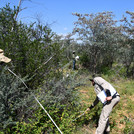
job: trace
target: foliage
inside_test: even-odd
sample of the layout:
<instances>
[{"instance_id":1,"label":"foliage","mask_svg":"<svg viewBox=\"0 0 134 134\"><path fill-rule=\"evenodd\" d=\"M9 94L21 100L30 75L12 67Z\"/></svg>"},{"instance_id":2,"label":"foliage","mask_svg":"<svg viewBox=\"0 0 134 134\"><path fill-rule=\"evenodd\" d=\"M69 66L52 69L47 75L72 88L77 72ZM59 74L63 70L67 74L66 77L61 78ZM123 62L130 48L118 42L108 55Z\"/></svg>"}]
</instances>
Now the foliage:
<instances>
[{"instance_id":1,"label":"foliage","mask_svg":"<svg viewBox=\"0 0 134 134\"><path fill-rule=\"evenodd\" d=\"M74 33L78 33L79 39L80 39L84 42L84 46L81 50L86 56L87 54L87 61L82 61L85 62L82 64L86 64L86 62L88 62L88 68L92 71L96 73L100 71L103 67L107 66L111 67L113 63L116 59L118 47L118 43L120 35L120 28L116 26L117 21L115 20L113 20L114 14L113 16L112 12L102 12L104 13L90 14L80 14L78 13L72 14L78 17L78 21L75 22L74 25L75 23Z\"/></svg>"},{"instance_id":2,"label":"foliage","mask_svg":"<svg viewBox=\"0 0 134 134\"><path fill-rule=\"evenodd\" d=\"M68 84L72 81L71 77L60 81L54 80L50 82L45 83L43 87L41 87L41 88L37 94L40 101L44 107L48 112L52 118L64 133L69 133L75 129L73 119L77 113L78 109L79 111L80 106L77 93L77 90L74 90L75 86L75 82L73 82L71 88L70 85L72 84ZM38 108L33 112L34 114L27 120L29 120L28 123L24 120L23 122L23 120L17 123L17 125L15 128L15 132L18 133L45 133L43 132L50 133L58 133L58 132L54 125L44 111L40 108Z\"/></svg>"},{"instance_id":3,"label":"foliage","mask_svg":"<svg viewBox=\"0 0 134 134\"><path fill-rule=\"evenodd\" d=\"M23 122L18 122L16 127L15 128L15 133L33 133L31 134L40 133L45 133L43 132L50 133L59 133L57 129L52 122L44 112L44 111L41 110L43 109L39 109L40 110L36 111L36 114L32 116L34 117L30 119L29 123ZM72 119L74 115L74 113L72 116L72 112L74 109L70 111L70 109L66 109L62 110L62 112L61 114L61 110L58 109L53 107L52 109L52 106L50 110L50 107L48 111L48 109L46 109L50 114L52 118L53 118L55 122L58 126L62 132L67 133L71 133L75 128L76 127L72 121L74 119ZM34 118L36 119L33 119Z\"/></svg>"},{"instance_id":4,"label":"foliage","mask_svg":"<svg viewBox=\"0 0 134 134\"><path fill-rule=\"evenodd\" d=\"M124 18L120 21L125 23L123 23L123 34L125 35L125 39L122 41L123 47L121 49L121 54L119 54L123 57L121 58L120 58L123 64L126 68L127 69L126 72L128 76L132 76L133 78L134 74L133 70L134 66L134 63L133 65L134 61L134 13L132 12L126 11L126 12L130 17L128 20L127 17L122 17Z\"/></svg>"},{"instance_id":5,"label":"foliage","mask_svg":"<svg viewBox=\"0 0 134 134\"><path fill-rule=\"evenodd\" d=\"M84 96L80 89L85 90L86 86L91 87L87 81L90 75L97 72L113 82L117 82L122 79L126 80L129 76L134 77L134 29L133 25L134 13L127 11L126 13L131 16L128 20L125 16L121 21L121 22L114 20L114 14L111 12L105 12L93 14L82 14L76 13L72 15L79 17L75 24L73 33L63 37L54 33L48 24L44 25L41 23L39 19L35 22L29 25L19 22L15 19L18 10L15 6L12 10L8 4L7 6L0 9L0 48L4 50L6 56L10 57L12 61L9 67L13 69L15 73L22 77L28 86L27 90L21 82L21 81L13 76L5 70L1 69L0 74L1 74L0 81L0 126L1 133L58 133L56 128L41 108L39 108L37 103L34 99L30 92L32 90L46 110L48 111L56 123L64 133L73 133L80 127L91 124L96 125L101 111L101 105L99 105L93 109L90 113L73 122L73 120L80 114L80 110L82 111L86 109L93 97L93 92L88 89L89 99L85 98L83 99ZM126 95L131 97L133 94L133 83L123 82L120 86L119 91L125 100ZM78 66L78 70L73 71L68 69L68 65L71 66L72 56L72 52L75 50L80 57L80 61L76 63L82 65L81 70ZM133 132L131 125L127 117L124 119L126 127L123 133L128 133ZM81 41L80 43L75 41L71 35L76 34ZM113 119L111 125L114 130L117 123L115 119ZM132 104L128 100L128 107L124 107L128 110L133 108ZM87 106L83 103L88 101ZM121 106L117 108L121 110ZM91 119L89 121L89 115ZM116 117L118 117L115 113Z\"/></svg>"},{"instance_id":6,"label":"foliage","mask_svg":"<svg viewBox=\"0 0 134 134\"><path fill-rule=\"evenodd\" d=\"M3 69L1 73L0 74L1 78L0 76L0 130L6 132L8 132L8 129L13 127L24 112L24 110L26 114L27 105L29 101L29 94L23 86L20 80L17 79L13 76L6 70L5 69L7 68ZM24 82L26 78L23 78Z\"/></svg>"},{"instance_id":7,"label":"foliage","mask_svg":"<svg viewBox=\"0 0 134 134\"><path fill-rule=\"evenodd\" d=\"M75 27L73 31L74 33L78 35L78 39L82 40L83 41L79 51L81 55L81 59L80 59L83 66L87 68L88 67L91 72L100 73L102 73L104 68L106 68L106 70L110 69L115 62L117 62L123 64L126 68L126 73L129 77L131 75L133 76L133 47L133 21L134 17L133 16L133 12L131 12L127 11L126 13L130 15L130 21L125 17L120 21L118 21L114 20L114 16L112 12L105 12L94 14L86 14L74 13L73 15L77 16L79 20L74 23ZM119 23L121 22L125 22L123 24Z\"/></svg>"},{"instance_id":8,"label":"foliage","mask_svg":"<svg viewBox=\"0 0 134 134\"><path fill-rule=\"evenodd\" d=\"M1 29L0 33L0 40L1 48L6 52L4 53L12 59L12 64L15 70L15 72L21 74L24 78L24 76L29 75L29 78L33 77L32 78L30 82L29 80L28 86L32 88L36 88L40 82L41 83L44 79L44 77L50 77L47 75L54 73L58 69L60 65L59 65L61 57L62 50L60 46L56 41L52 41L54 34L47 24L44 26L37 22L36 25L34 23L29 26L29 27L21 22L17 22L13 17L15 13L15 10L12 10L8 4L5 8L0 10L1 21L0 25ZM53 59L49 61L48 65L47 62L50 58ZM5 24L9 24L5 26Z\"/></svg>"}]
</instances>

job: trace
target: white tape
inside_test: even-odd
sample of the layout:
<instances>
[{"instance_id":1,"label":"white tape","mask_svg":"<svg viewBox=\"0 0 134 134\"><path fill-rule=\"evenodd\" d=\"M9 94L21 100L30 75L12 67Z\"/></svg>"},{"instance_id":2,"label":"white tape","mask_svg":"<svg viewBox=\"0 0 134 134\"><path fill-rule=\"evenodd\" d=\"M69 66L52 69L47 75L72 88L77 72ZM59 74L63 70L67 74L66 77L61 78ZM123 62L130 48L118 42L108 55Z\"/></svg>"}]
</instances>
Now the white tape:
<instances>
[{"instance_id":1,"label":"white tape","mask_svg":"<svg viewBox=\"0 0 134 134\"><path fill-rule=\"evenodd\" d=\"M60 133L63 134L59 128L51 117L42 105L39 101L35 96L34 93L33 95L35 99L38 103L48 116L54 124ZM28 89L28 88L24 81L20 78L13 72L9 69L7 70L10 72L18 78L20 79L27 89Z\"/></svg>"}]
</instances>

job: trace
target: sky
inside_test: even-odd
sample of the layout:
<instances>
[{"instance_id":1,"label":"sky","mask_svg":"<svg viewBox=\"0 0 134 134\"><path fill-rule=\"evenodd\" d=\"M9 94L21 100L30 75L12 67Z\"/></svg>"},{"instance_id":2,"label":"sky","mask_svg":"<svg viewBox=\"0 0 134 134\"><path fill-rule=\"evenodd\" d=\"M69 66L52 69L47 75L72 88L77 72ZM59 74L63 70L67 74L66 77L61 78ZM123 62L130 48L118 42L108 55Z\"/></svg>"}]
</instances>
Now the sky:
<instances>
[{"instance_id":1,"label":"sky","mask_svg":"<svg viewBox=\"0 0 134 134\"><path fill-rule=\"evenodd\" d=\"M93 13L94 14L100 12L108 11L112 11L115 16L115 19L119 20L120 19L121 19L123 15L126 15L126 13L124 12L129 11L134 12L134 0L22 0L21 8L24 9L19 14L17 19L27 24L30 24L31 22L35 22L38 17L42 23L43 24L49 24L53 31L54 32L55 32L58 34L67 35L65 34L71 33L74 27L74 22L77 21L77 17L72 15L72 13L79 13L83 14L87 13L89 14ZM13 9L13 6L18 6L20 0L0 0L0 8L4 7L7 3L10 3L10 5Z\"/></svg>"}]
</instances>

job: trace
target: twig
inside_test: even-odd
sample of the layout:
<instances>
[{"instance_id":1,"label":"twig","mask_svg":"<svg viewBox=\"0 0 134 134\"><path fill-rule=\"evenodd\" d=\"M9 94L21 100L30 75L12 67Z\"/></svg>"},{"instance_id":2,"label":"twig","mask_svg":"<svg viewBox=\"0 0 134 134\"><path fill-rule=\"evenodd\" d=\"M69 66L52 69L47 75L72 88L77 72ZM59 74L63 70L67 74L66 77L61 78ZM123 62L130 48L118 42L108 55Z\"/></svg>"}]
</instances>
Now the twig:
<instances>
[{"instance_id":1,"label":"twig","mask_svg":"<svg viewBox=\"0 0 134 134\"><path fill-rule=\"evenodd\" d=\"M54 57L54 55L50 57L47 61L43 63L43 65L39 66L34 72L34 73L44 65L45 65Z\"/></svg>"}]
</instances>

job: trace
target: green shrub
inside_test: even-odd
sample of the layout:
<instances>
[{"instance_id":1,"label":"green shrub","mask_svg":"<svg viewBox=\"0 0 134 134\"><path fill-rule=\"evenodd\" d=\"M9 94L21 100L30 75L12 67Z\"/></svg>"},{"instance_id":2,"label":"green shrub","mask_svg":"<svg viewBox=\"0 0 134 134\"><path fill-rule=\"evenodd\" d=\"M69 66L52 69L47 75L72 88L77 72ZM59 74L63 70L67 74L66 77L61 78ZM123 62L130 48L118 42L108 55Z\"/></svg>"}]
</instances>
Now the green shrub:
<instances>
[{"instance_id":1,"label":"green shrub","mask_svg":"<svg viewBox=\"0 0 134 134\"><path fill-rule=\"evenodd\" d=\"M8 133L11 129L12 131L12 127L16 125L16 122L20 119L23 114L27 114L26 113L27 108L26 107L29 100L30 93L26 91L26 89L22 84L22 82L7 71L6 69L7 68L3 69L2 70L0 73L0 130L3 132ZM26 79L27 78L23 78L25 82Z\"/></svg>"},{"instance_id":2,"label":"green shrub","mask_svg":"<svg viewBox=\"0 0 134 134\"><path fill-rule=\"evenodd\" d=\"M15 131L14 133L24 134L25 133L30 134L34 134L38 133L40 134L45 132L46 133L51 133L49 134L57 133L57 134L59 133L57 129L53 123L46 114L40 107L37 112L36 110L35 112L31 119L28 120L30 121L26 123L25 121L18 122L14 129L15 129ZM68 109L63 109L61 113L61 109L58 109L54 107L50 109L45 108L63 133L70 133L75 130L76 126L75 127L75 122L73 122L74 117L77 112L76 111L77 107L75 110L73 107Z\"/></svg>"}]
</instances>

